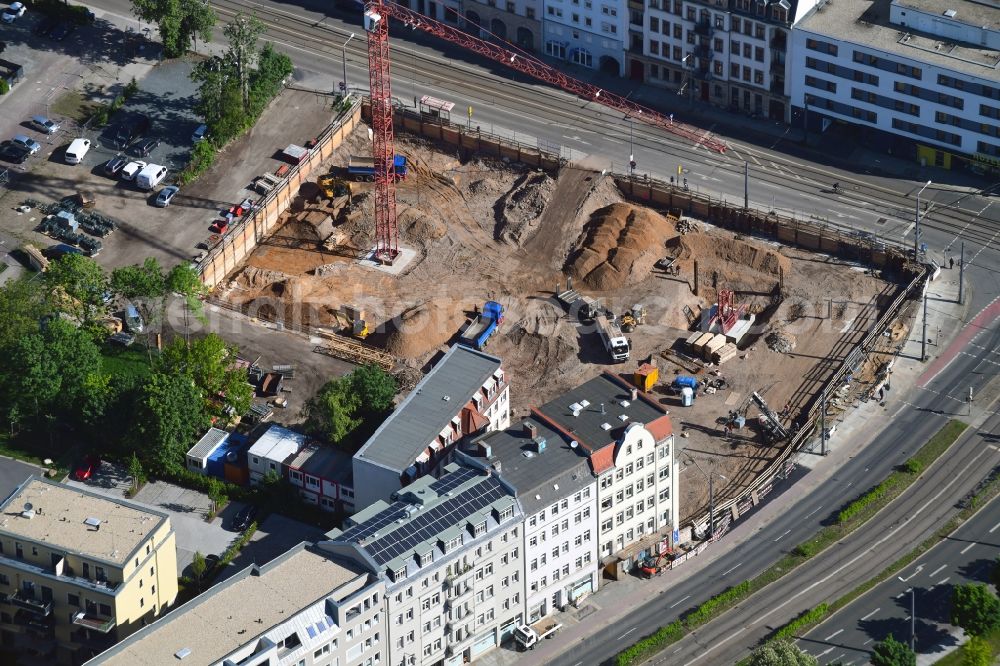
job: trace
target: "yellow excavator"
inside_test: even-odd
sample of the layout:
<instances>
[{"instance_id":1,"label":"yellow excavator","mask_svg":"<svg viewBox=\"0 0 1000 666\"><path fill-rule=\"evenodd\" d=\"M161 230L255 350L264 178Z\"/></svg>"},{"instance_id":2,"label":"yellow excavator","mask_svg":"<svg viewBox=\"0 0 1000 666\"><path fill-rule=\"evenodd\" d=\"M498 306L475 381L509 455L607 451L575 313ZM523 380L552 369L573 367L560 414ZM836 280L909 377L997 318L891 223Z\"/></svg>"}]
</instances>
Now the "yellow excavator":
<instances>
[{"instance_id":1,"label":"yellow excavator","mask_svg":"<svg viewBox=\"0 0 1000 666\"><path fill-rule=\"evenodd\" d=\"M317 184L323 194L327 199L332 200L338 197L353 195L351 183L347 182L331 173L318 177Z\"/></svg>"}]
</instances>

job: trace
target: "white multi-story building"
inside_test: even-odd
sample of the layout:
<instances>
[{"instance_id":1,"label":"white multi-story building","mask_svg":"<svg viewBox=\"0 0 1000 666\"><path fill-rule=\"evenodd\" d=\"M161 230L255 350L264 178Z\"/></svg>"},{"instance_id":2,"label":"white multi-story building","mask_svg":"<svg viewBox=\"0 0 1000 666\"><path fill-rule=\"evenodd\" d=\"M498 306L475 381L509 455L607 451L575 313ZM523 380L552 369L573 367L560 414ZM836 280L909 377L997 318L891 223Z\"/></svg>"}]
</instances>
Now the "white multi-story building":
<instances>
[{"instance_id":1,"label":"white multi-story building","mask_svg":"<svg viewBox=\"0 0 1000 666\"><path fill-rule=\"evenodd\" d=\"M605 373L571 390L533 412L533 416L587 453L592 472L597 478L598 551L603 565L615 565L618 575L629 571L646 556L672 546L676 541L678 513L677 464L674 459L672 425L669 417L659 404L617 376Z\"/></svg>"},{"instance_id":2,"label":"white multi-story building","mask_svg":"<svg viewBox=\"0 0 1000 666\"><path fill-rule=\"evenodd\" d=\"M464 4L465 30L474 34L478 33L476 27L500 40L506 40L527 51L537 51L541 49L542 29L542 0L467 0Z\"/></svg>"},{"instance_id":3,"label":"white multi-story building","mask_svg":"<svg viewBox=\"0 0 1000 666\"><path fill-rule=\"evenodd\" d=\"M578 603L598 587L599 582L596 478L591 472L588 456L581 446L571 447L569 439L535 419L530 418L507 430L488 434L474 443L474 449L459 456L468 464L492 470L513 487L524 514L524 580L527 622L532 623L570 604Z\"/></svg>"},{"instance_id":4,"label":"white multi-story building","mask_svg":"<svg viewBox=\"0 0 1000 666\"><path fill-rule=\"evenodd\" d=\"M355 455L353 461L353 490L356 507L364 508L379 500L388 500L394 492L425 475L435 475L453 459L456 448L468 437L509 427L509 386L502 367L501 359L461 345L454 345L379 427Z\"/></svg>"},{"instance_id":5,"label":"white multi-story building","mask_svg":"<svg viewBox=\"0 0 1000 666\"><path fill-rule=\"evenodd\" d=\"M444 664L454 666L471 661L509 637L524 615L522 514L511 488L494 473L451 464L439 480L424 476L395 494L393 504L378 501L350 518L344 530L332 530L322 547L358 562L386 580L386 613L389 666Z\"/></svg>"},{"instance_id":6,"label":"white multi-story building","mask_svg":"<svg viewBox=\"0 0 1000 666\"><path fill-rule=\"evenodd\" d=\"M369 666L385 663L388 653L383 581L350 560L337 559L321 547L301 544L264 566L254 565L227 579L88 662L91 666L117 666L191 664L206 666L329 666L333 664Z\"/></svg>"},{"instance_id":7,"label":"white multi-story building","mask_svg":"<svg viewBox=\"0 0 1000 666\"><path fill-rule=\"evenodd\" d=\"M613 0L544 0L543 30L544 50L545 54L571 63L618 76L623 72L626 32L626 11L623 3Z\"/></svg>"},{"instance_id":8,"label":"white multi-story building","mask_svg":"<svg viewBox=\"0 0 1000 666\"><path fill-rule=\"evenodd\" d=\"M835 121L857 125L868 144L884 138L895 155L912 156L927 164L947 168L966 164L978 169L1000 169L1000 80L997 68L1000 57L1000 6L966 0L951 0L944 4L930 0L895 0L872 3L849 0L845 2L822 2L792 30L792 49L798 63L791 81L791 101L810 130L819 132Z\"/></svg>"}]
</instances>

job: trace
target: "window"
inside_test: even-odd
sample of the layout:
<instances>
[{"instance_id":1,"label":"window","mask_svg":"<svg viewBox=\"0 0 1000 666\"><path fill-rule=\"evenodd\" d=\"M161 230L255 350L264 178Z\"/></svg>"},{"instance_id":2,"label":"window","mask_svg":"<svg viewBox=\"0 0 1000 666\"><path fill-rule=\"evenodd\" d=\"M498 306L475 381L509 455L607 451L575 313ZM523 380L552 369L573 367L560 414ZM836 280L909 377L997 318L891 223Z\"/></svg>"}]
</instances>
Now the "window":
<instances>
[{"instance_id":1,"label":"window","mask_svg":"<svg viewBox=\"0 0 1000 666\"><path fill-rule=\"evenodd\" d=\"M665 466L659 470L658 478L662 480L670 477L670 471L669 466Z\"/></svg>"},{"instance_id":2,"label":"window","mask_svg":"<svg viewBox=\"0 0 1000 666\"><path fill-rule=\"evenodd\" d=\"M67 601L70 606L79 607L80 605L80 599L79 595L75 594L67 594Z\"/></svg>"},{"instance_id":3,"label":"window","mask_svg":"<svg viewBox=\"0 0 1000 666\"><path fill-rule=\"evenodd\" d=\"M610 519L606 519L608 520L603 521L601 527L601 532L604 533L610 532L613 526L613 521Z\"/></svg>"}]
</instances>

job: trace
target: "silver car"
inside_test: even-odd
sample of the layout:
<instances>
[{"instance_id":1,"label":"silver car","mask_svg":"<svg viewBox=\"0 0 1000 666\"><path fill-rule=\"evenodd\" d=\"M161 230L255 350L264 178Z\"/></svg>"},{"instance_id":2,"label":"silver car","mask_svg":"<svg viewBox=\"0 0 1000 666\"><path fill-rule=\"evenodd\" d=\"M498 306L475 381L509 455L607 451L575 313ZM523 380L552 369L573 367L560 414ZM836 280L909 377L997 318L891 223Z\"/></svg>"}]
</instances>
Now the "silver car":
<instances>
[{"instance_id":1,"label":"silver car","mask_svg":"<svg viewBox=\"0 0 1000 666\"><path fill-rule=\"evenodd\" d=\"M169 206L173 198L179 190L178 186L171 185L164 188L160 191L155 201L155 206L160 207L165 207Z\"/></svg>"},{"instance_id":2,"label":"silver car","mask_svg":"<svg viewBox=\"0 0 1000 666\"><path fill-rule=\"evenodd\" d=\"M45 116L37 115L30 119L29 124L35 129L43 133L50 134L57 132L60 128L60 124Z\"/></svg>"},{"instance_id":3,"label":"silver car","mask_svg":"<svg viewBox=\"0 0 1000 666\"><path fill-rule=\"evenodd\" d=\"M17 135L12 138L12 143L29 151L31 155L36 154L41 148L42 145L25 135Z\"/></svg>"}]
</instances>

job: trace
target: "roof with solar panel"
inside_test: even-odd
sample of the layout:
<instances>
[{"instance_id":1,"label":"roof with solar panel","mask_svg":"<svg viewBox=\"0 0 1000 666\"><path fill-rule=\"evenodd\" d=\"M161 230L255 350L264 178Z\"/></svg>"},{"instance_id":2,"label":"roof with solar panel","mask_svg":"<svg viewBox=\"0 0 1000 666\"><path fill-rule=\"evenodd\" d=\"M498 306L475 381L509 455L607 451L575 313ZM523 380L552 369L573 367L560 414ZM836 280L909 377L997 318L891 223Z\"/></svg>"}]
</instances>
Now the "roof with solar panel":
<instances>
[{"instance_id":1,"label":"roof with solar panel","mask_svg":"<svg viewBox=\"0 0 1000 666\"><path fill-rule=\"evenodd\" d=\"M520 514L512 489L493 473L450 464L441 478L423 477L396 493L392 504L380 501L349 518L345 530L334 530L327 535L336 542L356 544L383 571L396 572L405 567L408 576L420 567L439 559L457 545L467 545L478 539L477 527L488 535L496 529L518 521ZM429 554L431 558L421 566L420 559Z\"/></svg>"}]
</instances>

